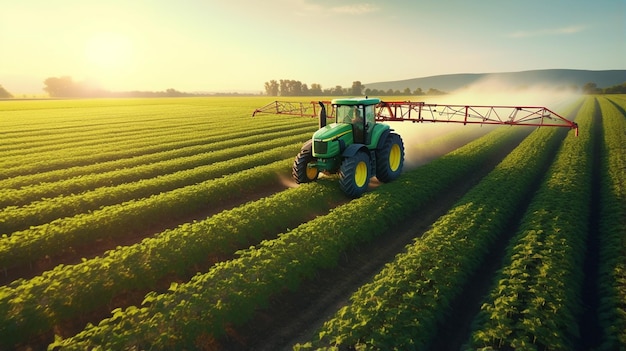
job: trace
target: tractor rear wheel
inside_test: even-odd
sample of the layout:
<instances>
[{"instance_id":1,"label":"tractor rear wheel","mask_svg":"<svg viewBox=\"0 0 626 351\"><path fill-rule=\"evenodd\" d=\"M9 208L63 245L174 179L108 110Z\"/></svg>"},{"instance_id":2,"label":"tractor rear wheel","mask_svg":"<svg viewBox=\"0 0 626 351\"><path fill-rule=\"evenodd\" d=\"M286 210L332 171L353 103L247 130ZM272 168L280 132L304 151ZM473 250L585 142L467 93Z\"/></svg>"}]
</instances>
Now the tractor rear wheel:
<instances>
[{"instance_id":1,"label":"tractor rear wheel","mask_svg":"<svg viewBox=\"0 0 626 351\"><path fill-rule=\"evenodd\" d=\"M381 148L376 151L376 177L382 182L391 182L399 177L402 171L405 152L403 142L399 134L391 133L385 140Z\"/></svg>"},{"instance_id":2,"label":"tractor rear wheel","mask_svg":"<svg viewBox=\"0 0 626 351\"><path fill-rule=\"evenodd\" d=\"M366 152L360 151L355 154L354 156L344 159L340 167L340 177L339 181L340 187L344 193L350 197L355 198L360 197L368 188L370 177L370 160L369 156Z\"/></svg>"},{"instance_id":3,"label":"tractor rear wheel","mask_svg":"<svg viewBox=\"0 0 626 351\"><path fill-rule=\"evenodd\" d=\"M310 149L303 148L297 155L294 160L292 171L292 175L297 184L312 182L318 178L319 172L316 167L309 167L309 163L314 162L315 160Z\"/></svg>"}]
</instances>

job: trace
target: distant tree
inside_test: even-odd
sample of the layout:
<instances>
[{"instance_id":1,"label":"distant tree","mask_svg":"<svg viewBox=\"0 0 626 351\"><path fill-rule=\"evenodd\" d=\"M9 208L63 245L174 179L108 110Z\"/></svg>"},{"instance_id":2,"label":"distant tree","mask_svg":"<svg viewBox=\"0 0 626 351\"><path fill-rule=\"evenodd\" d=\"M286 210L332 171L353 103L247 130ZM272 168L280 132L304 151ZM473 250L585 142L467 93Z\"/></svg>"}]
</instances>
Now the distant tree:
<instances>
[{"instance_id":1,"label":"distant tree","mask_svg":"<svg viewBox=\"0 0 626 351\"><path fill-rule=\"evenodd\" d=\"M584 84L582 89L583 93L588 94L594 94L601 93L601 89L598 88L596 83L592 82L587 82L589 83Z\"/></svg>"},{"instance_id":2,"label":"distant tree","mask_svg":"<svg viewBox=\"0 0 626 351\"><path fill-rule=\"evenodd\" d=\"M167 89L164 95L168 97L178 97L187 96L188 94L183 93L172 88L168 88L170 89Z\"/></svg>"},{"instance_id":3,"label":"distant tree","mask_svg":"<svg viewBox=\"0 0 626 351\"><path fill-rule=\"evenodd\" d=\"M410 87L409 89L408 87L404 89L403 94L404 95L411 95L411 92Z\"/></svg>"},{"instance_id":4,"label":"distant tree","mask_svg":"<svg viewBox=\"0 0 626 351\"><path fill-rule=\"evenodd\" d=\"M340 85L338 85L333 88L322 89L321 85L317 83L312 83L310 89L307 84L297 80L292 80L282 79L278 81L274 80L264 83L264 89L266 94L270 96L318 96L329 95L342 96L349 95L358 96L363 95L363 91L365 88L360 81L354 81L350 88L344 88ZM376 94L376 90L366 90L372 94Z\"/></svg>"},{"instance_id":5,"label":"distant tree","mask_svg":"<svg viewBox=\"0 0 626 351\"><path fill-rule=\"evenodd\" d=\"M354 81L351 88L350 95L354 96L358 96L362 95L362 94L364 87L360 81Z\"/></svg>"},{"instance_id":6,"label":"distant tree","mask_svg":"<svg viewBox=\"0 0 626 351\"><path fill-rule=\"evenodd\" d=\"M61 77L52 77L48 78L44 81L45 87L42 89L45 91L52 97L76 97L81 95L79 86L71 77L67 76Z\"/></svg>"},{"instance_id":7,"label":"distant tree","mask_svg":"<svg viewBox=\"0 0 626 351\"><path fill-rule=\"evenodd\" d=\"M13 95L6 90L1 84L0 86L0 98L13 98Z\"/></svg>"},{"instance_id":8,"label":"distant tree","mask_svg":"<svg viewBox=\"0 0 626 351\"><path fill-rule=\"evenodd\" d=\"M270 82L266 82L265 85L265 91L268 96L278 96L279 92L279 85L277 81L275 80L270 80Z\"/></svg>"},{"instance_id":9,"label":"distant tree","mask_svg":"<svg viewBox=\"0 0 626 351\"><path fill-rule=\"evenodd\" d=\"M421 88L417 87L419 88L417 88L413 91L413 95L419 96L424 95L425 95Z\"/></svg>"},{"instance_id":10,"label":"distant tree","mask_svg":"<svg viewBox=\"0 0 626 351\"><path fill-rule=\"evenodd\" d=\"M319 96L323 95L323 92L322 87L320 84L316 83L312 83L309 91L310 95L315 96Z\"/></svg>"},{"instance_id":11,"label":"distant tree","mask_svg":"<svg viewBox=\"0 0 626 351\"><path fill-rule=\"evenodd\" d=\"M289 83L290 95L295 96L299 96L303 95L302 90L302 83L299 81L294 80L290 80Z\"/></svg>"},{"instance_id":12,"label":"distant tree","mask_svg":"<svg viewBox=\"0 0 626 351\"><path fill-rule=\"evenodd\" d=\"M429 88L429 89L426 94L427 95L442 95L446 94L446 93L437 89L433 88Z\"/></svg>"},{"instance_id":13,"label":"distant tree","mask_svg":"<svg viewBox=\"0 0 626 351\"><path fill-rule=\"evenodd\" d=\"M289 92L288 83L288 81L283 79L282 78L279 82L279 95L282 96L287 96Z\"/></svg>"},{"instance_id":14,"label":"distant tree","mask_svg":"<svg viewBox=\"0 0 626 351\"><path fill-rule=\"evenodd\" d=\"M43 90L47 92L52 97L107 97L112 95L112 93L98 87L98 85L93 82L86 81L80 82L76 82L69 76L63 76L61 77L50 77L44 80L44 86Z\"/></svg>"},{"instance_id":15,"label":"distant tree","mask_svg":"<svg viewBox=\"0 0 626 351\"><path fill-rule=\"evenodd\" d=\"M626 82L619 85L612 86L604 89L604 93L607 94L626 94Z\"/></svg>"},{"instance_id":16,"label":"distant tree","mask_svg":"<svg viewBox=\"0 0 626 351\"><path fill-rule=\"evenodd\" d=\"M342 87L339 85L337 85L332 91L332 95L336 95L340 96L344 95L344 91Z\"/></svg>"}]
</instances>

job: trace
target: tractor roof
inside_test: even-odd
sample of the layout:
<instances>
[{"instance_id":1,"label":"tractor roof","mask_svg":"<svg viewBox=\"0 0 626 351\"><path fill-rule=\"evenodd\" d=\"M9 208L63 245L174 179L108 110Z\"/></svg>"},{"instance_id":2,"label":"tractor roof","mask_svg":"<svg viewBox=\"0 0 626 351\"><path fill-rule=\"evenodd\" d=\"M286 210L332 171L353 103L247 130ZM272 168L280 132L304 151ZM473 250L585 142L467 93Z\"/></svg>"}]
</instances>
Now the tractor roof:
<instances>
[{"instance_id":1,"label":"tractor roof","mask_svg":"<svg viewBox=\"0 0 626 351\"><path fill-rule=\"evenodd\" d=\"M334 105L374 105L380 103L381 100L378 98L369 98L356 97L352 98L348 98L334 99L330 102Z\"/></svg>"}]
</instances>

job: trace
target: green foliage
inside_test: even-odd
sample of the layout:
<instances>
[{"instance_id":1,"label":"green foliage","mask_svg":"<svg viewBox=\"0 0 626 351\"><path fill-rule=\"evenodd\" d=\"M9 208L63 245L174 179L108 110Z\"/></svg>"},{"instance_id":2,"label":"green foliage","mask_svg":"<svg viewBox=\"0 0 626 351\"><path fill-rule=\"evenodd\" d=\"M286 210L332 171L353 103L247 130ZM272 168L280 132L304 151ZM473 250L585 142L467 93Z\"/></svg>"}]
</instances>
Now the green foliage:
<instances>
[{"instance_id":1,"label":"green foliage","mask_svg":"<svg viewBox=\"0 0 626 351\"><path fill-rule=\"evenodd\" d=\"M68 217L107 206L154 195L201 182L286 158L298 152L302 143L310 134L310 127L305 127L303 131L295 130L293 136L282 137L274 134L267 135L268 140L256 141L233 147L217 145L217 151L196 155L192 158L196 165L184 162L184 166L178 164L182 160L172 160L149 165L153 177L141 178L135 182L113 174L111 179L117 179L120 183L110 186L103 186L86 192L60 196L32 202L23 206L10 206L0 210L0 233L7 234L33 226L50 222L58 218ZM46 188L58 189L50 191L42 190L47 194L59 191L55 182ZM84 176L79 184L91 183L90 176ZM137 177L133 171L122 171L121 173ZM182 169L171 173L165 173L168 168ZM28 195L27 191L20 190L16 195ZM142 172L141 167L137 167L136 172ZM35 189L41 190L41 185Z\"/></svg>"},{"instance_id":2,"label":"green foliage","mask_svg":"<svg viewBox=\"0 0 626 351\"><path fill-rule=\"evenodd\" d=\"M334 266L340 254L350 247L385 232L385 228L407 217L452 182L456 181L491 155L499 145L511 140L513 133L498 133L498 137L480 140L410 173L394 182L382 186L376 191L336 208L328 215L318 217L272 240L265 241L256 247L239 251L239 258L217 264L207 273L195 276L191 281L178 285L176 291L165 294L149 295L149 303L138 309L129 309L119 318L110 318L103 321L97 326L91 326L74 337L55 344L63 349L81 349L99 346L106 348L120 349L132 347L143 348L194 348L194 342L201 333L212 336L222 336L227 325L240 323L249 318L255 309L266 305L270 296L286 288L295 289L302 280L320 269ZM164 333L177 337L163 340L157 336Z\"/></svg>"},{"instance_id":3,"label":"green foliage","mask_svg":"<svg viewBox=\"0 0 626 351\"><path fill-rule=\"evenodd\" d=\"M428 201L473 172L508 143L516 142L522 129L498 128L490 135L416 169L354 201L337 206L346 201L334 179L299 186L192 222L179 220L218 203L228 203L260 189L277 186L288 175L295 152L316 128L316 120L286 116L249 117L252 110L267 103L269 98L158 99L17 101L0 103L4 132L0 145L0 228L23 228L17 231L6 229L0 241L0 267L30 262L99 240L114 240L163 220L181 224L130 246L122 246L76 264L61 265L32 279L19 279L0 288L0 349L48 333L65 321L106 306L113 311L106 319L65 340L58 337L50 348L77 349L197 349L204 339L222 336L226 328L246 321L257 309L264 307L277 292L298 288L300 282L323 268L333 267L343 252L386 232L387 228L415 214ZM530 136L423 237L412 244L369 283L360 288L347 307L343 308L309 341L296 349L421 349L427 346L440 321L453 315L448 306L470 274L475 271L522 197L528 194L532 182L546 170L541 166L559 141L558 130L542 128ZM588 207L592 103L587 103L579 113L581 137L568 136L507 252L507 259L476 321L470 347L478 349L567 349L577 341L581 271ZM602 350L626 348L626 268L624 174L626 98L620 95L598 98L602 110L604 133L602 161L600 317L606 336ZM151 290L140 305L122 308L111 302L122 293ZM200 269L211 258L219 262L208 270ZM170 278L193 276L191 280Z\"/></svg>"},{"instance_id":4,"label":"green foliage","mask_svg":"<svg viewBox=\"0 0 626 351\"><path fill-rule=\"evenodd\" d=\"M360 348L380 350L395 349L427 349L438 323L449 313L449 303L459 295L465 282L480 265L491 245L512 216L525 196L528 189L541 174L543 168L550 158L551 150L558 144L557 131L548 129L535 132L526 139L497 166L492 172L466 194L448 213L437 220L429 231L406 247L406 252L400 254L375 277L351 296L349 305L339 310L334 317L328 320L308 346L300 345L300 349ZM517 179L513 185L506 180L512 178Z\"/></svg>"},{"instance_id":5,"label":"green foliage","mask_svg":"<svg viewBox=\"0 0 626 351\"><path fill-rule=\"evenodd\" d=\"M168 274L181 274L212 255L219 256L229 255L237 250L258 242L264 238L305 221L312 211L322 213L343 197L332 183L318 182L286 191L210 217L202 221L184 224L174 229L165 231L132 246L122 247L109 251L102 257L97 257L75 265L59 266L31 280L19 280L0 288L0 310L4 312L1 325L11 325L18 329L18 334L0 326L0 339L7 342L45 331L57 322L99 307L94 301L104 303L117 294L125 291L131 286L135 289L143 289L151 287ZM244 182L255 188L262 186L263 182L255 181L248 171L227 177L215 187L224 195L220 195L207 189L193 189L217 201L236 190L241 191ZM290 165L283 161L266 166L254 168L250 171L267 178L275 179L275 173ZM144 208L154 208L144 202L135 212ZM41 292L45 292L46 302L41 301ZM182 207L189 209L189 203ZM298 201L306 197L306 202ZM149 218L156 218L153 213ZM173 285L171 291L177 290Z\"/></svg>"},{"instance_id":6,"label":"green foliage","mask_svg":"<svg viewBox=\"0 0 626 351\"><path fill-rule=\"evenodd\" d=\"M601 212L600 229L601 246L600 289L602 297L600 308L600 319L605 337L601 349L608 350L626 349L626 238L624 234L626 230L626 133L626 100L615 97L608 98L599 98L603 121L604 141L601 177Z\"/></svg>"},{"instance_id":7,"label":"green foliage","mask_svg":"<svg viewBox=\"0 0 626 351\"><path fill-rule=\"evenodd\" d=\"M567 137L525 214L518 231L509 245L505 264L495 281L494 286L475 321L469 349L490 348L527 348L545 350L562 350L575 348L579 337L577 318L580 312L581 287L583 276L582 269L590 208L589 199L591 188L591 163L593 137L591 119L594 112L594 98L586 99L576 118L582 132L578 138L571 135Z\"/></svg>"}]
</instances>

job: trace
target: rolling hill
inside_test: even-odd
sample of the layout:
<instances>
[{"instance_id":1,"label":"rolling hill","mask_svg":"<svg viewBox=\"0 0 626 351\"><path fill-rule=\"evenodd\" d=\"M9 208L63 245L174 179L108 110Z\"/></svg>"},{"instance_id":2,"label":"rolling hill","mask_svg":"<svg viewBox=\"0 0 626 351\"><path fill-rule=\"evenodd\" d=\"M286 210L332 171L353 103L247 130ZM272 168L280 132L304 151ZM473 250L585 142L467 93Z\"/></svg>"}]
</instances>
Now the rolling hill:
<instances>
[{"instance_id":1,"label":"rolling hill","mask_svg":"<svg viewBox=\"0 0 626 351\"><path fill-rule=\"evenodd\" d=\"M451 92L460 89L480 84L487 84L495 82L517 88L537 86L553 86L557 88L569 88L573 87L580 88L587 83L591 82L596 83L598 87L605 88L626 82L626 70L603 70L599 71L566 69L547 69L545 70L534 70L515 72L464 74L449 74L393 81L368 83L364 84L365 88L381 90L403 90L408 87L413 91L420 87L424 92L431 88L447 92Z\"/></svg>"}]
</instances>

